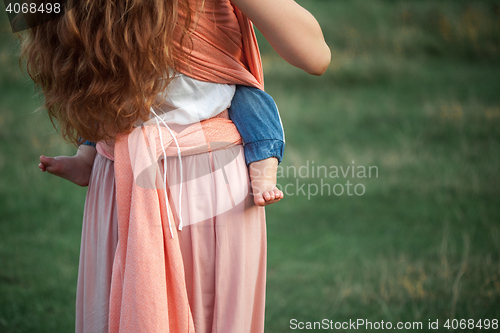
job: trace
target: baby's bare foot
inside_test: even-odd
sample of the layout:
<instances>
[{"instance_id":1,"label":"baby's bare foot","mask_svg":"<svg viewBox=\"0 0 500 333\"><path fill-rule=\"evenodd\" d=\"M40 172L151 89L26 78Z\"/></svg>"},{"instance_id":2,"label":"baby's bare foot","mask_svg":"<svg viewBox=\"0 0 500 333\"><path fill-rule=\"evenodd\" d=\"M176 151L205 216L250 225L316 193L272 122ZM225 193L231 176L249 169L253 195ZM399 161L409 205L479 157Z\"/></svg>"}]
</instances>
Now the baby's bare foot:
<instances>
[{"instance_id":1,"label":"baby's bare foot","mask_svg":"<svg viewBox=\"0 0 500 333\"><path fill-rule=\"evenodd\" d=\"M265 206L280 201L283 197L283 192L278 189L274 183L268 183L260 181L252 181L252 189L254 197L254 203L259 206ZM260 190L266 187L270 189L265 191Z\"/></svg>"},{"instance_id":2,"label":"baby's bare foot","mask_svg":"<svg viewBox=\"0 0 500 333\"><path fill-rule=\"evenodd\" d=\"M280 201L283 197L283 192L276 187L276 177L278 162L276 158L269 158L264 160L254 162L249 165L251 183L252 187L252 191L254 198L254 203L259 206L265 206Z\"/></svg>"},{"instance_id":3,"label":"baby's bare foot","mask_svg":"<svg viewBox=\"0 0 500 333\"><path fill-rule=\"evenodd\" d=\"M48 172L52 174L68 180L80 186L88 186L92 165L88 164L83 160L77 156L72 156L46 157L42 155L40 158L39 168L44 172Z\"/></svg>"}]
</instances>

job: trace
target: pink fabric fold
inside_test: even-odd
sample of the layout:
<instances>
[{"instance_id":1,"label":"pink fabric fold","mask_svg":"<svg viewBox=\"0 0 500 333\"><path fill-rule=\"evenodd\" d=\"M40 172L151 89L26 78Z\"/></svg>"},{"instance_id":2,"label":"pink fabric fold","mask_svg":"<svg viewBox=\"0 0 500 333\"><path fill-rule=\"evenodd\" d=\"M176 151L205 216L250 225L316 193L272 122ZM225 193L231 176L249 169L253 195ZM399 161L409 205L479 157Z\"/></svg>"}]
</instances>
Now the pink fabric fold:
<instances>
[{"instance_id":1,"label":"pink fabric fold","mask_svg":"<svg viewBox=\"0 0 500 333\"><path fill-rule=\"evenodd\" d=\"M186 291L183 263L177 236L171 238L171 229L176 234L175 218L170 207L167 213L167 203L161 181L161 171L163 148L168 155L173 156L177 155L177 147L173 145L174 139L166 127L147 125L135 129L131 134L117 136L114 147L114 153L118 219L118 242L113 265L109 311L109 332L194 332L194 328ZM215 143L217 149L230 147L241 143L241 138L235 126L229 119L213 118L198 124L191 125L179 133L174 132L182 153L186 154L210 151Z\"/></svg>"},{"instance_id":2,"label":"pink fabric fold","mask_svg":"<svg viewBox=\"0 0 500 333\"><path fill-rule=\"evenodd\" d=\"M128 136L119 136L115 144L115 171L117 194L118 222L119 237L113 267L110 302L109 332L194 332L194 326L185 289L184 270L177 237L171 238L168 223L173 220L173 215L168 216L164 206L165 198L160 189L137 186L134 175ZM140 159L149 159L148 150L135 150L145 154L134 157Z\"/></svg>"},{"instance_id":3,"label":"pink fabric fold","mask_svg":"<svg viewBox=\"0 0 500 333\"><path fill-rule=\"evenodd\" d=\"M252 23L242 12L229 1L205 0L201 13L194 15L195 29L190 38L186 38L182 45L183 49L189 54L189 59L176 58L179 65L176 69L182 73L198 80L210 82L247 85L264 90L264 83L260 52ZM200 1L190 0L191 9L199 9Z\"/></svg>"}]
</instances>

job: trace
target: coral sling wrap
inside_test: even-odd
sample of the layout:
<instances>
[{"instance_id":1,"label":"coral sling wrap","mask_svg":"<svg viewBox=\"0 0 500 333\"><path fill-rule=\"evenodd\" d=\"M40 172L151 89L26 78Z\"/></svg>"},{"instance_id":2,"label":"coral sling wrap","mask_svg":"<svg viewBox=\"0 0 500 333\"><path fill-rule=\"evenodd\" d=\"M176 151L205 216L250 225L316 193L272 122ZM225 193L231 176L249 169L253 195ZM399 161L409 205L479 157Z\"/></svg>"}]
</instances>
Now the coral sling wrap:
<instances>
[{"instance_id":1,"label":"coral sling wrap","mask_svg":"<svg viewBox=\"0 0 500 333\"><path fill-rule=\"evenodd\" d=\"M168 128L157 126L140 126L128 135L118 135L113 152L106 149L103 143L98 144L98 151L114 160L117 199L118 223L118 242L113 264L109 309L109 332L165 332L183 333L195 331L187 296L182 258L176 228L172 237L169 229L174 217L161 186L148 186L148 181L155 184L162 173L157 171L163 150L174 156L178 148L173 144L174 138ZM238 9L232 7L229 1L205 0L205 11L196 21L196 27L192 38L194 50L191 55L189 66L184 62L178 70L196 79L220 83L243 84L263 88L262 70L258 48L252 24ZM228 146L240 143L241 139L231 120L218 117L188 127L176 135L182 154L193 149L201 132L208 142L205 151L211 151L210 142L227 142ZM146 180L138 176L139 171L146 175Z\"/></svg>"}]
</instances>

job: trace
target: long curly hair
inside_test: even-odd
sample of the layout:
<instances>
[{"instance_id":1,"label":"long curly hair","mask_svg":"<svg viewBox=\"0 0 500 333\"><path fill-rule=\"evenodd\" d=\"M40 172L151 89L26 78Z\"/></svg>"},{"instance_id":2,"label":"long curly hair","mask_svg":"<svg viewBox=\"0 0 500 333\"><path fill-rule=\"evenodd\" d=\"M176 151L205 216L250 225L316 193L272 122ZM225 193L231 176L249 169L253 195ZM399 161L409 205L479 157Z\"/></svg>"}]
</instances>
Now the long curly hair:
<instances>
[{"instance_id":1,"label":"long curly hair","mask_svg":"<svg viewBox=\"0 0 500 333\"><path fill-rule=\"evenodd\" d=\"M80 137L90 141L113 140L117 134L131 131L136 122L149 120L150 107L155 103L155 96L165 89L170 81L169 68L175 68L175 58L185 58L188 54L179 47L190 32L193 11L187 0L77 0L73 3L67 2L68 12L57 19L32 28L21 36L21 59L25 59L27 71L45 98L44 105L54 126L59 123L61 134L66 140L77 144Z\"/></svg>"}]
</instances>

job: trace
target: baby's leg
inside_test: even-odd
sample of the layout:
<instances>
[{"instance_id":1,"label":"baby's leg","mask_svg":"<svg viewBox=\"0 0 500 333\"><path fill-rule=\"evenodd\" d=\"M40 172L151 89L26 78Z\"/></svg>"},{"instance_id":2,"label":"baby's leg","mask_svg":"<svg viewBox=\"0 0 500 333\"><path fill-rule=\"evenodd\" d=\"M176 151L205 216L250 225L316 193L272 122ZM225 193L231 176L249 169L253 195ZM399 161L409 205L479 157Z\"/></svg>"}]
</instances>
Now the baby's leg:
<instances>
[{"instance_id":1,"label":"baby's leg","mask_svg":"<svg viewBox=\"0 0 500 333\"><path fill-rule=\"evenodd\" d=\"M244 143L244 147L245 159L249 169L255 204L262 206L277 202L283 198L283 193L276 186L277 167L282 158L284 147L284 134L277 107L272 97L263 91L256 88L238 85L229 110L230 117L240 133Z\"/></svg>"},{"instance_id":2,"label":"baby's leg","mask_svg":"<svg viewBox=\"0 0 500 333\"><path fill-rule=\"evenodd\" d=\"M81 145L78 150L77 154L74 156L68 156L50 157L40 156L40 161L39 168L44 172L48 172L54 175L61 177L81 186L88 186L91 171L96 152L94 147L87 145Z\"/></svg>"},{"instance_id":3,"label":"baby's leg","mask_svg":"<svg viewBox=\"0 0 500 333\"><path fill-rule=\"evenodd\" d=\"M249 171L254 199L255 204L259 206L265 206L277 202L283 198L283 192L276 187L278 160L277 158L273 157L253 162L249 166Z\"/></svg>"}]
</instances>

